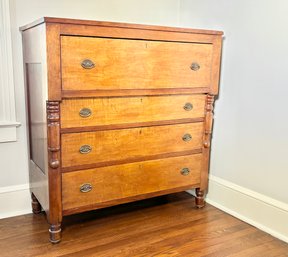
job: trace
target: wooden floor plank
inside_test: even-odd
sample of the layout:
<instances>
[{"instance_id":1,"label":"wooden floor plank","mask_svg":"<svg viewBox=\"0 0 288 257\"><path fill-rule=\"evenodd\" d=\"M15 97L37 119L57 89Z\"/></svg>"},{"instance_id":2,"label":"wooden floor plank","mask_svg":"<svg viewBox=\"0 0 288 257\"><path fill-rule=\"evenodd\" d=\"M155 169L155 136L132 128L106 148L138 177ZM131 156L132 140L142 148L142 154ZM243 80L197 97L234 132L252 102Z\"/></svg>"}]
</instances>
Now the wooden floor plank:
<instances>
[{"instance_id":1,"label":"wooden floor plank","mask_svg":"<svg viewBox=\"0 0 288 257\"><path fill-rule=\"evenodd\" d=\"M44 213L37 215L31 214L0 220L0 257L31 257L61 257L85 256L106 257L134 257L171 256L222 257L226 256L241 257L273 257L288 256L288 244L281 241L209 205L202 209L195 208L194 200L192 196L186 193L180 193L156 198L71 216L64 218L63 238L61 244L53 245L48 242L48 227Z\"/></svg>"}]
</instances>

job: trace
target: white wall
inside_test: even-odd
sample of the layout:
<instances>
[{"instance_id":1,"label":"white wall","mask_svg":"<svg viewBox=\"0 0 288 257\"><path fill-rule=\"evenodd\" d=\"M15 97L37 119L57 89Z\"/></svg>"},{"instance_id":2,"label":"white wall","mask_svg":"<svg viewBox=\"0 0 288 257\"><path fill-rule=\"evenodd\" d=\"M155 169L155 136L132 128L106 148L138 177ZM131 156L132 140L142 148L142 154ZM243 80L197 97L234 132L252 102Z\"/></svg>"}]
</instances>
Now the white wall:
<instances>
[{"instance_id":1,"label":"white wall","mask_svg":"<svg viewBox=\"0 0 288 257\"><path fill-rule=\"evenodd\" d=\"M236 1L220 0L216 1L212 0L199 1L191 0L181 0L180 19L180 26L196 27L223 30L225 34L223 50L222 67L219 101L216 101L215 118L212 152L211 169L211 174L288 204L288 194L287 190L288 176L288 116L287 112L288 80L287 72L288 66L288 32L287 28L288 20L288 2L284 0L271 1L251 0Z\"/></svg>"},{"instance_id":2,"label":"white wall","mask_svg":"<svg viewBox=\"0 0 288 257\"><path fill-rule=\"evenodd\" d=\"M195 27L223 30L225 34L223 45L222 68L220 86L220 96L216 104L211 159L209 191L207 198L207 202L283 240L288 242L288 195L287 191L288 173L288 117L286 109L288 92L288 80L287 76L288 60L288 32L287 28L288 20L288 2L284 0L269 1L253 0L244 0L240 1L232 0L205 0L201 1L191 0L180 0L180 26Z\"/></svg>"},{"instance_id":3,"label":"white wall","mask_svg":"<svg viewBox=\"0 0 288 257\"><path fill-rule=\"evenodd\" d=\"M147 0L143 1L125 0L84 0L86 1L74 0L10 0L10 9L12 32L12 43L14 74L16 105L16 116L21 125L17 130L17 142L7 143L0 144L1 171L0 172L0 218L5 216L4 212L7 211L8 215L13 215L13 208L17 206L24 207L12 198L19 195L19 191L23 190L23 194L29 194L29 190L25 190L28 186L28 172L27 151L26 124L25 103L22 58L22 48L21 35L18 28L43 16L58 17L113 21L148 24L153 24L177 26L179 22L179 0ZM29 199L26 205L26 210L28 209ZM5 205L8 201L10 202L10 206ZM12 194L16 189L18 193ZM20 214L21 210L14 212Z\"/></svg>"}]
</instances>

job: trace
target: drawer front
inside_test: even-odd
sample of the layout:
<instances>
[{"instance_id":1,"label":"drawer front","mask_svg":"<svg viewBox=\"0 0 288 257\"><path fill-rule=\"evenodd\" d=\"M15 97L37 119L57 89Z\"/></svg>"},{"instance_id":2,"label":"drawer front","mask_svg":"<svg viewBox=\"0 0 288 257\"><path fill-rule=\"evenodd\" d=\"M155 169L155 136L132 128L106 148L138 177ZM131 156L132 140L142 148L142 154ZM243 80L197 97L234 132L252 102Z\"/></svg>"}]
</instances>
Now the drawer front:
<instances>
[{"instance_id":1,"label":"drawer front","mask_svg":"<svg viewBox=\"0 0 288 257\"><path fill-rule=\"evenodd\" d=\"M200 183L200 173L202 158L202 154L195 154L186 156L176 157L159 160L147 161L104 167L93 169L71 172L62 174L62 178L63 210L78 208L91 205L128 197L160 191L189 185L193 186Z\"/></svg>"},{"instance_id":2,"label":"drawer front","mask_svg":"<svg viewBox=\"0 0 288 257\"><path fill-rule=\"evenodd\" d=\"M62 167L66 167L97 163L125 160L131 160L142 158L146 156L151 156L165 154L173 152L190 151L188 150L199 149L202 147L202 137L203 125L202 121L197 123L191 123L175 125L159 126L127 129L113 130L79 133L63 134L61 139L62 151Z\"/></svg>"},{"instance_id":3,"label":"drawer front","mask_svg":"<svg viewBox=\"0 0 288 257\"><path fill-rule=\"evenodd\" d=\"M209 44L169 42L137 40L79 37L61 36L62 89L67 90L131 89L176 88L184 88L207 87L210 85L211 75L212 55L213 45ZM85 59L90 61L83 62Z\"/></svg>"},{"instance_id":4,"label":"drawer front","mask_svg":"<svg viewBox=\"0 0 288 257\"><path fill-rule=\"evenodd\" d=\"M146 122L150 122L162 120L171 120L195 118L204 117L205 95L183 95L179 96L164 96L142 97L105 98L83 99L73 99L63 100L61 104L61 127L64 128L119 124Z\"/></svg>"}]
</instances>

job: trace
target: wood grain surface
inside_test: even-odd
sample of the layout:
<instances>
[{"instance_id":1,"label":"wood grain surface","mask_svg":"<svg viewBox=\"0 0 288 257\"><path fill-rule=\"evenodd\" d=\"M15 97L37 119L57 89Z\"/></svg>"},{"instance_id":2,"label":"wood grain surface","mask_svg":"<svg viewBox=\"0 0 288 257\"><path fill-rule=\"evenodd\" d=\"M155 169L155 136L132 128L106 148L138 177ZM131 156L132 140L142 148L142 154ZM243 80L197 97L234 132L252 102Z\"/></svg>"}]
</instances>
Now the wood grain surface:
<instances>
[{"instance_id":1,"label":"wood grain surface","mask_svg":"<svg viewBox=\"0 0 288 257\"><path fill-rule=\"evenodd\" d=\"M126 96L124 97L137 96L150 96L165 95L194 94L198 94L211 92L209 88L198 87L200 88L176 88L154 89L135 89L107 90L103 89L97 90L87 90L83 89L79 90L63 90L62 92L62 96L64 99L71 98L81 98L102 97L117 97L122 96L120 97Z\"/></svg>"},{"instance_id":2,"label":"wood grain surface","mask_svg":"<svg viewBox=\"0 0 288 257\"><path fill-rule=\"evenodd\" d=\"M110 89L133 89L166 88L182 88L209 87L211 78L211 71L213 44L200 44L173 42L166 42L143 40L130 40L101 38L79 37L73 37L63 36L61 39L62 73L62 88L65 90L77 90ZM81 62L86 59L89 59L95 63L95 67L91 69L85 69L81 66ZM200 70L193 71L190 67L193 62L200 64Z\"/></svg>"},{"instance_id":3,"label":"wood grain surface","mask_svg":"<svg viewBox=\"0 0 288 257\"><path fill-rule=\"evenodd\" d=\"M47 88L48 92L48 97L50 101L56 101L56 100L60 101L61 99L61 59L60 28L60 24L47 24L46 29L47 30L46 34L47 68L47 74L48 84ZM42 40L46 38L42 36ZM45 73L44 79L46 75Z\"/></svg>"},{"instance_id":4,"label":"wood grain surface","mask_svg":"<svg viewBox=\"0 0 288 257\"><path fill-rule=\"evenodd\" d=\"M61 139L62 159L62 167L66 167L101 162L127 159L132 158L143 158L147 156L155 155L173 152L179 152L202 148L202 141L203 125L202 121L197 123L178 124L176 125L158 126L138 128L115 130L63 134ZM88 145L92 148L91 152L82 155L79 150L82 145ZM190 141L185 142L182 138L185 134L189 134L193 137Z\"/></svg>"},{"instance_id":5,"label":"wood grain surface","mask_svg":"<svg viewBox=\"0 0 288 257\"><path fill-rule=\"evenodd\" d=\"M45 209L49 224L50 241L56 243L61 240L61 217L75 213L186 190L196 187L198 208L204 205L204 190L207 186L210 137L207 120L211 115L205 105L205 94L216 95L218 91L222 32L146 25L52 18L46 17L22 28L25 66L38 64L36 85L42 87L42 94L36 89L32 96L42 101L42 107L47 105L47 124L44 119L48 145L40 146L33 144L31 165L30 170L33 212L39 212L40 205ZM92 251L60 252L64 256L102 256L94 249L96 245L92 245ZM93 190L82 199L79 195L79 183L89 183L93 184ZM187 162L193 172L186 176L179 175L179 169ZM92 113L88 118L79 117L79 111L84 108L90 108ZM95 66L88 69L83 64L84 59L90 59ZM11 247L16 251L12 256L25 256L26 252L19 252L12 242ZM194 108L190 111L184 110L185 103L191 103ZM122 251L117 250L108 256L123 256ZM48 167L48 172L43 173L36 165ZM186 134L191 135L192 139L185 142L182 137ZM128 251L126 256L136 256L133 251ZM63 210L62 206L62 195L66 202ZM37 104L29 107L35 109L41 105ZM32 250L32 256L38 256L37 252ZM166 251L162 256L174 254ZM138 256L148 256L140 251ZM90 151L80 153L83 148ZM66 190L61 192L63 184ZM53 249L48 256L53 256ZM29 110L34 113L40 110ZM202 160L196 160L200 155ZM184 256L188 256L184 249ZM140 248L142 242L138 241ZM41 254L45 256L44 250Z\"/></svg>"},{"instance_id":6,"label":"wood grain surface","mask_svg":"<svg viewBox=\"0 0 288 257\"><path fill-rule=\"evenodd\" d=\"M191 185L191 187L200 183L200 171L202 163L202 154L191 155L164 159L139 162L105 167L88 170L84 170L66 173L62 174L63 191L62 192L63 210L77 208L87 205L90 205L133 196L180 187ZM80 186L89 183L93 189L89 192L80 192ZM182 168L188 168L190 172L186 175L181 174Z\"/></svg>"},{"instance_id":7,"label":"wood grain surface","mask_svg":"<svg viewBox=\"0 0 288 257\"><path fill-rule=\"evenodd\" d=\"M171 120L188 119L204 117L204 111L206 95L201 95L160 96L148 97L137 97L99 98L77 99L71 99L63 100L61 104L61 128L81 127L107 125L158 121L165 120ZM91 115L88 117L81 117L79 113L83 108L87 108L91 111ZM193 106L191 110L185 110L185 104L190 104Z\"/></svg>"},{"instance_id":8,"label":"wood grain surface","mask_svg":"<svg viewBox=\"0 0 288 257\"><path fill-rule=\"evenodd\" d=\"M65 25L69 26L74 24L75 25L86 25L98 27L115 28L124 28L131 29L148 30L161 31L174 32L178 32L198 34L222 35L224 35L222 31L209 30L199 29L186 28L174 27L163 26L153 25L138 24L132 23L125 23L115 22L101 21L77 19L62 18L52 17L43 17L35 21L19 28L23 31L28 29L39 25L45 22L48 23L57 23L65 26ZM87 27L85 26L79 26L82 27Z\"/></svg>"},{"instance_id":9,"label":"wood grain surface","mask_svg":"<svg viewBox=\"0 0 288 257\"><path fill-rule=\"evenodd\" d=\"M196 209L193 197L185 192L132 203L66 217L63 221L63 241L57 245L51 245L47 238L47 231L48 227L44 213L37 215L31 214L0 220L0 241L1 257L80 257L135 257L167 256L176 257L282 257L288 256L288 245L257 229L223 212L208 204L202 209Z\"/></svg>"},{"instance_id":10,"label":"wood grain surface","mask_svg":"<svg viewBox=\"0 0 288 257\"><path fill-rule=\"evenodd\" d=\"M78 127L71 127L61 128L61 133L65 134L66 133L70 133L89 132L93 131L112 130L118 129L133 128L148 127L155 126L168 125L179 124L190 123L201 122L205 121L205 120L204 116L199 118L188 118L184 119L164 120L151 121L143 122L132 122L117 124L88 126Z\"/></svg>"}]
</instances>

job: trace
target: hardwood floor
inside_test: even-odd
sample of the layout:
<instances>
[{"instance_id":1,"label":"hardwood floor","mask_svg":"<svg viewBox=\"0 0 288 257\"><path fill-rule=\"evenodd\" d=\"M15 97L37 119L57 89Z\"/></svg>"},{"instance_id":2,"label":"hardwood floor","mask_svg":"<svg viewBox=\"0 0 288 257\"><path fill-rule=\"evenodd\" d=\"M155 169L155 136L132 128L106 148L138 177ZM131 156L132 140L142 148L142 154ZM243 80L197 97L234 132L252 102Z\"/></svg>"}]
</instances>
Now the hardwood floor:
<instances>
[{"instance_id":1,"label":"hardwood floor","mask_svg":"<svg viewBox=\"0 0 288 257\"><path fill-rule=\"evenodd\" d=\"M56 245L48 243L48 226L44 214L35 215L31 214L0 220L0 257L13 256L47 256L51 257L58 256L69 256L123 257L182 256L186 257L190 256L221 257L227 256L240 257L281 257L288 256L288 244L276 239L269 235L209 205L202 209L195 209L194 199L188 193L180 193L132 203L68 217L64 218L63 224L64 228L62 242Z\"/></svg>"}]
</instances>

